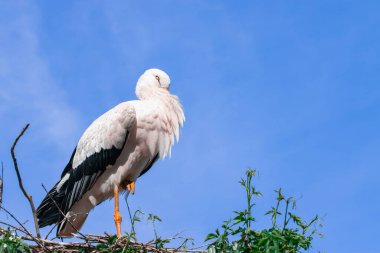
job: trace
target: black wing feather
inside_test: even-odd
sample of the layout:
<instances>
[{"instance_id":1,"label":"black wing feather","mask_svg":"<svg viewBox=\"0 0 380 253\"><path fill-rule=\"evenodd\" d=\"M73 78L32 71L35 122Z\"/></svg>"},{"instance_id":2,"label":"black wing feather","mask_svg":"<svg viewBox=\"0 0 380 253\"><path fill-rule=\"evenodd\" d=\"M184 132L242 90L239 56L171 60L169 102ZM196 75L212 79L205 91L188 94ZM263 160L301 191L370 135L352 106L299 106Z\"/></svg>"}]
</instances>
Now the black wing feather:
<instances>
[{"instance_id":1,"label":"black wing feather","mask_svg":"<svg viewBox=\"0 0 380 253\"><path fill-rule=\"evenodd\" d=\"M117 159L120 155L123 149L118 149L114 147L110 149L102 149L101 151L90 156L81 164L74 170L72 171L67 183L67 187L65 190L65 194L67 197L64 208L63 209L64 213L68 212L74 204L76 202L92 187L98 177L103 173L107 166L114 165Z\"/></svg>"},{"instance_id":2,"label":"black wing feather","mask_svg":"<svg viewBox=\"0 0 380 253\"><path fill-rule=\"evenodd\" d=\"M62 208L62 204L64 200L65 195L62 189L59 193L57 190L57 185L60 183L58 182L47 194L37 209L37 213L38 223L40 227L44 227L52 224L59 223L63 219ZM68 173L72 170L73 159L76 152L76 148L75 148L68 163L65 167L64 171L61 175L61 179Z\"/></svg>"},{"instance_id":3,"label":"black wing feather","mask_svg":"<svg viewBox=\"0 0 380 253\"><path fill-rule=\"evenodd\" d=\"M77 147L76 146L70 158L70 160L68 164L66 166L61 175L61 179L68 173L72 170L72 166L74 157L76 152Z\"/></svg>"},{"instance_id":4,"label":"black wing feather","mask_svg":"<svg viewBox=\"0 0 380 253\"><path fill-rule=\"evenodd\" d=\"M111 149L103 149L87 157L80 165L73 169L72 164L76 149L74 151L69 162L62 173L61 178L62 178L68 173L70 173L67 181L62 186L58 193L57 188L58 182L46 196L38 208L37 212L38 222L41 227L57 223L63 223L57 228L59 229L64 227L65 223L64 216L72 207L93 185L99 177L105 170L107 166L114 165L117 159L120 155L124 147L128 137L128 130L123 145L120 149L113 146Z\"/></svg>"}]
</instances>

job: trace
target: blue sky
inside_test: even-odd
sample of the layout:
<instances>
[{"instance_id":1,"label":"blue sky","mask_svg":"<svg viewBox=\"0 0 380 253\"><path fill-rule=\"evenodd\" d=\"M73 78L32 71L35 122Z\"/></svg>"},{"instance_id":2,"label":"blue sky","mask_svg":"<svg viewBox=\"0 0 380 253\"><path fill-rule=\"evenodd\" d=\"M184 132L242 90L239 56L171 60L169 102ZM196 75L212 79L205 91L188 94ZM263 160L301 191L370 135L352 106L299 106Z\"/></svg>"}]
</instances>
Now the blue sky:
<instances>
[{"instance_id":1,"label":"blue sky","mask_svg":"<svg viewBox=\"0 0 380 253\"><path fill-rule=\"evenodd\" d=\"M135 99L134 89L137 78L146 68L157 67L163 69L172 77L171 91L179 96L184 105L186 120L179 143L174 147L172 157L155 165L153 169L137 182L135 195L130 200L131 207L160 216L164 220L157 228L166 237L181 231L194 238L197 245L202 244L204 237L232 215L232 211L244 208L244 194L238 182L247 167L259 169L260 175L255 182L264 195L255 210L258 217L257 227L265 227L268 219L262 216L274 201L273 189L282 187L284 192L299 199L297 213L306 219L318 214L323 217L325 239L316 240L314 249L329 252L379 252L376 244L380 207L378 193L380 189L380 113L380 3L376 1L166 1L3 1L0 5L0 157L5 167L5 194L4 205L32 227L29 209L18 188L10 159L9 148L24 124L29 121L32 125L16 149L26 187L38 205L44 195L41 182L50 188L57 180L81 134L96 117L122 101ZM112 202L108 201L94 209L82 230L90 233L114 232ZM154 235L149 225L143 223L138 227L141 241ZM123 203L124 229L129 229L126 207Z\"/></svg>"}]
</instances>

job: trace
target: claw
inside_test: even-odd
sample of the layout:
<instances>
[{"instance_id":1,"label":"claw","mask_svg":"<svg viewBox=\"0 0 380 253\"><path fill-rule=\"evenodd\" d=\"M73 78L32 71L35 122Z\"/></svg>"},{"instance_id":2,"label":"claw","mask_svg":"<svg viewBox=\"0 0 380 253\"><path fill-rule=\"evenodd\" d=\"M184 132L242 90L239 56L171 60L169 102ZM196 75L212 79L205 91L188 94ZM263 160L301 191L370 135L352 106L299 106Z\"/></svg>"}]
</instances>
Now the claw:
<instances>
[{"instance_id":1,"label":"claw","mask_svg":"<svg viewBox=\"0 0 380 253\"><path fill-rule=\"evenodd\" d=\"M134 194L135 192L135 184L136 183L132 182L128 184L127 185L127 189L130 193Z\"/></svg>"}]
</instances>

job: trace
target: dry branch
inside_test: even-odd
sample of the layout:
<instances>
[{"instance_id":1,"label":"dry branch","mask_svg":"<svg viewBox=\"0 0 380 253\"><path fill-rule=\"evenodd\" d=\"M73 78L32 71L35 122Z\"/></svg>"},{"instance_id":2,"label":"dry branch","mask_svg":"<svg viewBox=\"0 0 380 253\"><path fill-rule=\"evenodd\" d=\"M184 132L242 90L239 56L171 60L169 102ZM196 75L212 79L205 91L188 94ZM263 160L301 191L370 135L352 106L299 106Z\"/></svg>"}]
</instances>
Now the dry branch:
<instances>
[{"instance_id":1,"label":"dry branch","mask_svg":"<svg viewBox=\"0 0 380 253\"><path fill-rule=\"evenodd\" d=\"M0 164L2 164L1 169L0 184L0 206L1 206L3 199L3 184L4 180L3 177L3 173L4 169L3 162Z\"/></svg>"},{"instance_id":2,"label":"dry branch","mask_svg":"<svg viewBox=\"0 0 380 253\"><path fill-rule=\"evenodd\" d=\"M27 193L23 185L23 182L20 174L16 157L14 151L17 144L17 143L22 136L28 128L30 124L29 123L25 125L25 126L15 140L11 148L11 153L13 161L19 184L19 186L24 195L27 199L29 202L33 215L35 227L37 237L40 238L40 232L37 220L36 210L31 195Z\"/></svg>"},{"instance_id":3,"label":"dry branch","mask_svg":"<svg viewBox=\"0 0 380 253\"><path fill-rule=\"evenodd\" d=\"M96 244L107 244L110 237L109 236L91 235L86 235L87 242L74 242L66 243L53 241L42 239L40 240L44 243L45 247L52 251L67 252L79 252L80 249L85 250L85 252L100 252L100 250L96 249ZM138 249L142 252L161 253L163 252L168 253L205 253L206 251L194 249L190 249L184 250L173 248L157 248L150 244L146 243L142 243L132 242L125 238L122 237L115 242L112 246L112 250L115 251L131 248ZM30 247L38 252L43 252L44 249L37 245ZM29 237L21 237L25 240L29 240ZM140 252L139 250L135 252Z\"/></svg>"},{"instance_id":4,"label":"dry branch","mask_svg":"<svg viewBox=\"0 0 380 253\"><path fill-rule=\"evenodd\" d=\"M27 235L28 238L30 238L30 241L34 241L38 246L44 249L45 249L44 245L40 242L40 239L35 237L32 233L25 228L25 227L12 213L2 206L0 206L0 209L4 210L7 214L11 216L19 225L20 227L15 230L18 231L19 231ZM15 227L9 224L10 225L6 224L10 227L16 228ZM3 232L0 226L0 233ZM51 251L47 249L46 253ZM1 222L4 224L6 223Z\"/></svg>"},{"instance_id":5,"label":"dry branch","mask_svg":"<svg viewBox=\"0 0 380 253\"><path fill-rule=\"evenodd\" d=\"M112 236L108 235L95 235L89 234L85 235L85 241L73 242L65 243L67 242L54 241L35 237L30 235L26 228L13 226L13 225L2 222L0 223L9 227L16 231L23 233L26 236L21 236L20 238L25 241L32 241L38 244L36 245L29 245L32 252L40 252L38 253L52 252L71 253L84 251L89 253L104 252L111 252L109 251L103 251L97 248L97 245L101 244L106 245L108 244ZM206 253L206 251L197 249L189 249L167 248L157 248L153 245L155 241L151 241L147 243L141 243L130 241L130 238L126 237L121 237L114 242L109 249L116 252L124 249L126 253L131 251L127 251L133 249L133 252L165 253ZM0 235L5 234L5 230L0 227Z\"/></svg>"}]
</instances>

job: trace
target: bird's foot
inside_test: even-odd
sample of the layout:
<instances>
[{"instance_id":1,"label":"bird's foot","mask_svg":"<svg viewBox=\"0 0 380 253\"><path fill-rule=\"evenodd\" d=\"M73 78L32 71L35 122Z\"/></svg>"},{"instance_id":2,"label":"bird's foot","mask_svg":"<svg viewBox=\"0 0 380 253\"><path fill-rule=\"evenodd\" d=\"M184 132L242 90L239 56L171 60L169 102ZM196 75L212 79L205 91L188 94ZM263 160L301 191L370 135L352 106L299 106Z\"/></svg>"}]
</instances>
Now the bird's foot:
<instances>
[{"instance_id":1,"label":"bird's foot","mask_svg":"<svg viewBox=\"0 0 380 253\"><path fill-rule=\"evenodd\" d=\"M130 193L134 194L135 192L135 182L130 182L132 183L127 184L127 189Z\"/></svg>"},{"instance_id":2,"label":"bird's foot","mask_svg":"<svg viewBox=\"0 0 380 253\"><path fill-rule=\"evenodd\" d=\"M120 211L116 211L115 209L114 215L114 219L117 230L117 237L120 238L121 236L121 227L122 217L119 212Z\"/></svg>"}]
</instances>

